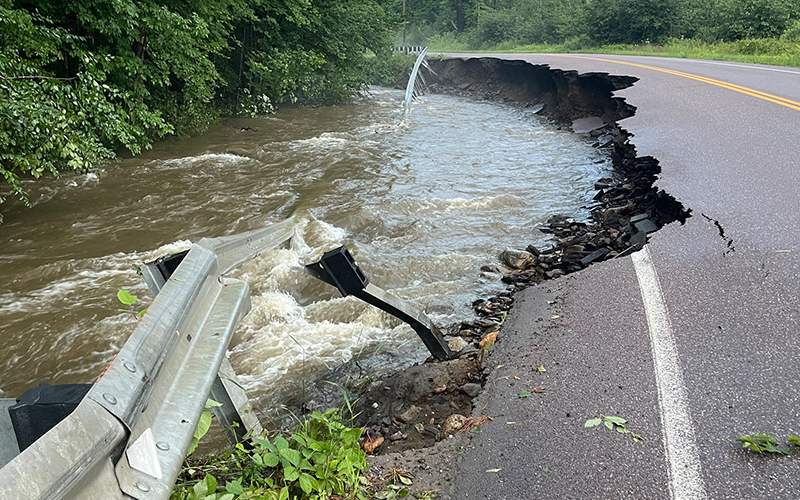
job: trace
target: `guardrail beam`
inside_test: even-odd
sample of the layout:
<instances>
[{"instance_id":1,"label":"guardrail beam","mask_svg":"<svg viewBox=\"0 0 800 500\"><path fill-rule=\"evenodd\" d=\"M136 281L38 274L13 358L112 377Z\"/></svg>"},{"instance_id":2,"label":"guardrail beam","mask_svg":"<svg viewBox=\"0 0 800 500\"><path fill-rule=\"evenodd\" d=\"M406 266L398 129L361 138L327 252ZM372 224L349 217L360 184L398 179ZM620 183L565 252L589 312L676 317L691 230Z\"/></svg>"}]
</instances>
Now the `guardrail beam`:
<instances>
[{"instance_id":1,"label":"guardrail beam","mask_svg":"<svg viewBox=\"0 0 800 500\"><path fill-rule=\"evenodd\" d=\"M0 482L3 492L3 497L18 500L102 499L114 500L124 498L113 473L112 457L117 453L127 436L126 428L102 407L86 397L72 413L0 470Z\"/></svg>"}]
</instances>

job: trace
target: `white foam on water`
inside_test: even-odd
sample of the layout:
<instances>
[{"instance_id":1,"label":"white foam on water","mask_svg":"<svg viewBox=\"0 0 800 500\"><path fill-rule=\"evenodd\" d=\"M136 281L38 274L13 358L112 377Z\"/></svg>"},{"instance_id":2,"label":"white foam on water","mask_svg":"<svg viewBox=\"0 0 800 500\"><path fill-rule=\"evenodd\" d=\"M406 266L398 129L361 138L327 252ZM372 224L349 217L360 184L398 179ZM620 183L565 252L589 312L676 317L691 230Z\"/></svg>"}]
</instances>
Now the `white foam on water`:
<instances>
[{"instance_id":1,"label":"white foam on water","mask_svg":"<svg viewBox=\"0 0 800 500\"><path fill-rule=\"evenodd\" d=\"M257 259L244 265L237 275L246 280L257 295L252 300L252 309L236 333L230 352L232 362L247 388L260 400L269 399L275 391L288 390L309 374L339 366L357 356L370 346L380 345L395 348L415 336L412 330L395 318L353 297L341 297L334 288L305 273L303 264L315 261L326 251L344 243L348 232L326 222L310 218L301 223L289 248L266 252ZM351 250L356 250L353 244L348 244Z\"/></svg>"},{"instance_id":2,"label":"white foam on water","mask_svg":"<svg viewBox=\"0 0 800 500\"><path fill-rule=\"evenodd\" d=\"M306 274L302 266L317 260L326 251L345 243L373 283L423 309L439 325L470 319L472 301L501 287L502 283L479 277L481 265L496 264L501 245L522 248L542 237L534 225L550 213L573 212L593 183L591 167L598 155L595 151L571 153L576 141L572 136L526 123L515 110L435 95L419 101L410 118L401 122L400 91L376 90L367 111L315 110L300 118L314 120L313 132L275 117L265 117L253 128L261 128L257 138L253 134L211 136L208 141L188 141L186 147L166 144L165 161L152 155L108 166L113 172L64 177L37 187L32 199L45 200L69 191L69 200L84 210L66 218L67 237L81 238L92 257L70 253L38 260L35 244L20 241L8 247L8 253L0 258L7 273L0 299L0 328L9 339L37 334L37 340L6 349L4 388L14 391L40 374L52 380L53 374L80 382L93 378L137 325L132 313L118 313L117 290L124 287L141 298L135 309L146 307L151 296L130 266L190 248L190 240L151 244L152 249L109 254L125 246L87 244L87 238L131 242L127 232L143 230L143 238L153 238L153 222L169 222L167 230L196 237L231 233L253 228L295 212L308 213L289 247L266 252L234 273L250 284L253 309L243 322L230 347L234 364L257 400L271 404L274 393L297 394L302 381L345 367L366 352L373 357L361 360L370 369L402 366L427 355L424 348L408 325L356 299L341 297L336 289ZM65 186L99 183L96 189ZM118 190L120 180L132 189Z\"/></svg>"},{"instance_id":3,"label":"white foam on water","mask_svg":"<svg viewBox=\"0 0 800 500\"><path fill-rule=\"evenodd\" d=\"M232 348L230 358L246 390L262 400L269 400L274 394L298 387L302 380L312 377L313 373L328 370L347 362L371 345L382 343L395 343L404 335L399 331L366 325L360 322L336 322L328 321L312 322L302 317L290 321L270 323L262 328L250 329L244 336L248 338Z\"/></svg>"},{"instance_id":4,"label":"white foam on water","mask_svg":"<svg viewBox=\"0 0 800 500\"><path fill-rule=\"evenodd\" d=\"M404 214L419 213L429 213L447 212L459 210L487 210L522 207L526 207L527 203L525 199L519 196L507 194L489 196L481 196L473 198L456 197L452 198L439 198L435 197L427 198L405 199L391 204L392 209Z\"/></svg>"},{"instance_id":5,"label":"white foam on water","mask_svg":"<svg viewBox=\"0 0 800 500\"><path fill-rule=\"evenodd\" d=\"M151 165L159 169L166 169L183 168L196 165L200 163L207 164L225 166L235 163L249 162L253 161L251 158L231 153L206 153L195 156L176 158L165 160L154 160Z\"/></svg>"}]
</instances>

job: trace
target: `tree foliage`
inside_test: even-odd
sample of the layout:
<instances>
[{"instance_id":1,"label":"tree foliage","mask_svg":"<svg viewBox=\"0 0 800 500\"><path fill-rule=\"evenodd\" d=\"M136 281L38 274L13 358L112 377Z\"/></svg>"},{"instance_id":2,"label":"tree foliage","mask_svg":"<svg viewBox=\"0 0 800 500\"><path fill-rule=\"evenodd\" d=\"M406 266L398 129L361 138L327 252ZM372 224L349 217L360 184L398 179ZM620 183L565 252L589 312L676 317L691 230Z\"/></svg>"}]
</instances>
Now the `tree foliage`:
<instances>
[{"instance_id":1,"label":"tree foliage","mask_svg":"<svg viewBox=\"0 0 800 500\"><path fill-rule=\"evenodd\" d=\"M407 31L412 37L409 43L422 43L427 38L457 39L473 49L487 48L506 42L518 45L550 43L571 45L579 41L583 44L660 43L670 38L698 38L707 42L779 37L800 19L800 3L795 0L457 0L436 0L430 1L408 0L406 17ZM458 26L459 9L464 15L464 26Z\"/></svg>"},{"instance_id":2,"label":"tree foliage","mask_svg":"<svg viewBox=\"0 0 800 500\"><path fill-rule=\"evenodd\" d=\"M85 168L111 157L121 148L136 154L164 135L190 133L204 128L216 113L233 111L251 114L267 112L282 102L302 100L312 103L343 102L369 82L371 74L367 53L385 54L389 49L391 29L384 9L377 0L157 0L79 0L71 3L58 0L0 0L0 171L10 189L0 190L0 202L5 191L26 200L20 179Z\"/></svg>"}]
</instances>

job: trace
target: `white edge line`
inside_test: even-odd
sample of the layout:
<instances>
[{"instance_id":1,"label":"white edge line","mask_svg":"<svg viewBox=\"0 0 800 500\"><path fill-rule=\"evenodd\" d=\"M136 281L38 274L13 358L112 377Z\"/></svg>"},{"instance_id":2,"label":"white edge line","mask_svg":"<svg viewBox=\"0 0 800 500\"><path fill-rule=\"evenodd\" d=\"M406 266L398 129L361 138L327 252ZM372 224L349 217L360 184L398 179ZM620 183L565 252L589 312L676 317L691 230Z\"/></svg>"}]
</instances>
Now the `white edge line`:
<instances>
[{"instance_id":1,"label":"white edge line","mask_svg":"<svg viewBox=\"0 0 800 500\"><path fill-rule=\"evenodd\" d=\"M649 250L645 248L631 256L643 300L651 341L663 434L663 439L669 476L670 497L674 500L702 500L707 498L702 475L702 470L689 409L687 393L680 366L671 323L664 299L661 287Z\"/></svg>"}]
</instances>

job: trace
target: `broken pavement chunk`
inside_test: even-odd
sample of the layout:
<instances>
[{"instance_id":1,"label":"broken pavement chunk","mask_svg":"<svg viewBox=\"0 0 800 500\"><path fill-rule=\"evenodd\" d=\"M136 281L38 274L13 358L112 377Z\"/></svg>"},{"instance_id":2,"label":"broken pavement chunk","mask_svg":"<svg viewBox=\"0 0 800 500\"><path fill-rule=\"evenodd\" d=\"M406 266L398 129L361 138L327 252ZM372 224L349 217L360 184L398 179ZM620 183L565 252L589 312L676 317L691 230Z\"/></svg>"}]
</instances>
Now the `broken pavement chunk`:
<instances>
[{"instance_id":1,"label":"broken pavement chunk","mask_svg":"<svg viewBox=\"0 0 800 500\"><path fill-rule=\"evenodd\" d=\"M590 117L580 118L572 121L572 128L575 133L587 133L600 128L604 126L605 122L600 118L595 116L596 117Z\"/></svg>"},{"instance_id":2,"label":"broken pavement chunk","mask_svg":"<svg viewBox=\"0 0 800 500\"><path fill-rule=\"evenodd\" d=\"M590 254L581 259L581 264L586 266L596 261L604 258L611 250L608 248L599 248Z\"/></svg>"},{"instance_id":3,"label":"broken pavement chunk","mask_svg":"<svg viewBox=\"0 0 800 500\"><path fill-rule=\"evenodd\" d=\"M643 220L636 222L634 225L637 230L638 231L646 234L654 232L658 230L658 227L649 219L643 219Z\"/></svg>"},{"instance_id":4,"label":"broken pavement chunk","mask_svg":"<svg viewBox=\"0 0 800 500\"><path fill-rule=\"evenodd\" d=\"M632 248L639 249L643 248L647 241L647 236L645 232L636 232L630 239L630 244Z\"/></svg>"}]
</instances>

